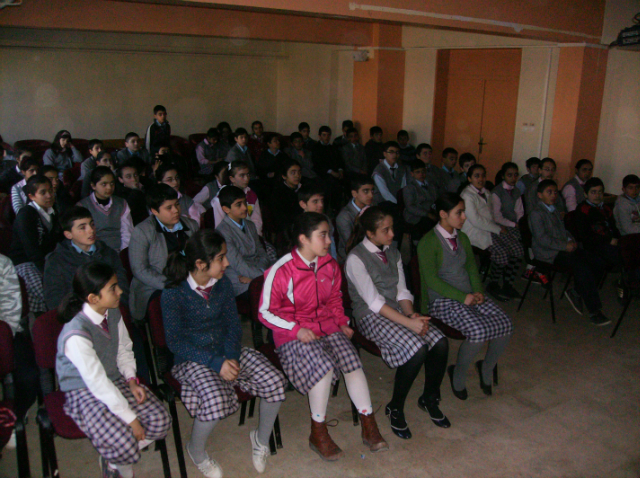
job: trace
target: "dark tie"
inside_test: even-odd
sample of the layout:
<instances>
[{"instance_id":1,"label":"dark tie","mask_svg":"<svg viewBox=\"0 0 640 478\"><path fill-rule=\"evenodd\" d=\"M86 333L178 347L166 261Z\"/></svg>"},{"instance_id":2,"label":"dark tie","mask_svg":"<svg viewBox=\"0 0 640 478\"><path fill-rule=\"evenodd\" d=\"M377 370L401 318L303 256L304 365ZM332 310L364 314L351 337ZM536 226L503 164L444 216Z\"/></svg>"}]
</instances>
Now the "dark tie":
<instances>
[{"instance_id":1,"label":"dark tie","mask_svg":"<svg viewBox=\"0 0 640 478\"><path fill-rule=\"evenodd\" d=\"M392 167L391 169L390 167L391 174L393 179L395 180L396 176L396 171L397 167Z\"/></svg>"},{"instance_id":2,"label":"dark tie","mask_svg":"<svg viewBox=\"0 0 640 478\"><path fill-rule=\"evenodd\" d=\"M428 191L429 187L428 186L428 182L427 184L426 182L422 184L421 187L426 190Z\"/></svg>"},{"instance_id":3,"label":"dark tie","mask_svg":"<svg viewBox=\"0 0 640 478\"><path fill-rule=\"evenodd\" d=\"M210 294L213 287L214 286L211 286L206 288L198 287L195 289L199 292L200 292L203 297L206 301L209 301Z\"/></svg>"},{"instance_id":4,"label":"dark tie","mask_svg":"<svg viewBox=\"0 0 640 478\"><path fill-rule=\"evenodd\" d=\"M454 252L456 252L458 248L457 240L454 236L453 238L447 238L447 239L450 243L452 246Z\"/></svg>"},{"instance_id":5,"label":"dark tie","mask_svg":"<svg viewBox=\"0 0 640 478\"><path fill-rule=\"evenodd\" d=\"M385 251L376 251L377 256L382 260L383 264L388 264L388 260Z\"/></svg>"},{"instance_id":6,"label":"dark tie","mask_svg":"<svg viewBox=\"0 0 640 478\"><path fill-rule=\"evenodd\" d=\"M101 323L100 326L105 332L109 333L109 330L107 318L105 317Z\"/></svg>"},{"instance_id":7,"label":"dark tie","mask_svg":"<svg viewBox=\"0 0 640 478\"><path fill-rule=\"evenodd\" d=\"M311 262L309 265L310 269L315 273L316 269L316 264L315 262Z\"/></svg>"},{"instance_id":8,"label":"dark tie","mask_svg":"<svg viewBox=\"0 0 640 478\"><path fill-rule=\"evenodd\" d=\"M479 195L486 203L487 199L485 193L481 192L478 192Z\"/></svg>"}]
</instances>

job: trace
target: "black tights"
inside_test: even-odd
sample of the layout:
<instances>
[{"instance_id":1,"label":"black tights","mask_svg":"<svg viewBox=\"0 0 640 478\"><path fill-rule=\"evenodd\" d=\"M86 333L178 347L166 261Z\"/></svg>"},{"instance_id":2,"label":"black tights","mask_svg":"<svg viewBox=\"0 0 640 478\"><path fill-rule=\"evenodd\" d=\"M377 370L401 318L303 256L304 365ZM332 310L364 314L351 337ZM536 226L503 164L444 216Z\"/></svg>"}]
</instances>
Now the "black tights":
<instances>
[{"instance_id":1,"label":"black tights","mask_svg":"<svg viewBox=\"0 0 640 478\"><path fill-rule=\"evenodd\" d=\"M428 402L440 399L440 385L444 376L445 371L448 358L448 339L442 338L429 350L426 344L418 350L409 361L397 368L392 399L389 405L393 409L403 411L405 402L409 392L423 364L425 369L425 379L423 395L424 400Z\"/></svg>"}]
</instances>

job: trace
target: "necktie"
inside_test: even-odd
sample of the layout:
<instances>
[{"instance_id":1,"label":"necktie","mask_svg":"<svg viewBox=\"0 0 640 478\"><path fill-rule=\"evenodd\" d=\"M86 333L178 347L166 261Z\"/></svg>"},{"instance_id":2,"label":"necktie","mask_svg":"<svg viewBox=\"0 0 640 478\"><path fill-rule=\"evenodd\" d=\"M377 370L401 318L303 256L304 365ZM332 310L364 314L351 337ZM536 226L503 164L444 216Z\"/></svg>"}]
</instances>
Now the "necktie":
<instances>
[{"instance_id":1,"label":"necktie","mask_svg":"<svg viewBox=\"0 0 640 478\"><path fill-rule=\"evenodd\" d=\"M376 251L377 256L382 260L383 264L388 264L388 260L385 251Z\"/></svg>"},{"instance_id":2,"label":"necktie","mask_svg":"<svg viewBox=\"0 0 640 478\"><path fill-rule=\"evenodd\" d=\"M209 301L210 294L213 286L211 286L206 288L198 287L197 286L196 290L201 293L202 297L207 301Z\"/></svg>"},{"instance_id":3,"label":"necktie","mask_svg":"<svg viewBox=\"0 0 640 478\"><path fill-rule=\"evenodd\" d=\"M427 183L426 182L422 184L421 187L426 190L430 189L429 188Z\"/></svg>"},{"instance_id":4,"label":"necktie","mask_svg":"<svg viewBox=\"0 0 640 478\"><path fill-rule=\"evenodd\" d=\"M450 243L452 247L454 252L456 252L458 248L457 240L454 236L454 238L447 238L447 239Z\"/></svg>"},{"instance_id":5,"label":"necktie","mask_svg":"<svg viewBox=\"0 0 640 478\"><path fill-rule=\"evenodd\" d=\"M391 174L393 179L395 180L396 176L396 171L397 167L392 167L391 169L390 167Z\"/></svg>"},{"instance_id":6,"label":"necktie","mask_svg":"<svg viewBox=\"0 0 640 478\"><path fill-rule=\"evenodd\" d=\"M316 265L315 262L311 262L309 265L310 269L315 273L316 269Z\"/></svg>"},{"instance_id":7,"label":"necktie","mask_svg":"<svg viewBox=\"0 0 640 478\"><path fill-rule=\"evenodd\" d=\"M486 203L487 199L485 195L486 194L482 192L478 192L479 196L484 200L485 200Z\"/></svg>"},{"instance_id":8,"label":"necktie","mask_svg":"<svg viewBox=\"0 0 640 478\"><path fill-rule=\"evenodd\" d=\"M109 333L109 330L107 318L105 317L101 323L100 322L100 326L105 332Z\"/></svg>"}]
</instances>

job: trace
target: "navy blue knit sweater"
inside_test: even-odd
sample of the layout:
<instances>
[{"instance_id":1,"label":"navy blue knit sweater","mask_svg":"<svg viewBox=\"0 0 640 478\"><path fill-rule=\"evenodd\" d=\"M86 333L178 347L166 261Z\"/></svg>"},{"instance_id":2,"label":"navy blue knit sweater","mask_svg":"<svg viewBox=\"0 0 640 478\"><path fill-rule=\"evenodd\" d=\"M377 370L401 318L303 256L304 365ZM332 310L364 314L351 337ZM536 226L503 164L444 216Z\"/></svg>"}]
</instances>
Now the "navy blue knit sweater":
<instances>
[{"instance_id":1,"label":"navy blue knit sweater","mask_svg":"<svg viewBox=\"0 0 640 478\"><path fill-rule=\"evenodd\" d=\"M186 361L191 361L205 365L219 373L224 361L232 359L239 360L241 348L242 329L236 306L232 283L224 277L213 286L208 302L192 289L185 279L178 287L164 290L161 297L161 304L167 344L174 357L174 361L176 365Z\"/></svg>"}]
</instances>

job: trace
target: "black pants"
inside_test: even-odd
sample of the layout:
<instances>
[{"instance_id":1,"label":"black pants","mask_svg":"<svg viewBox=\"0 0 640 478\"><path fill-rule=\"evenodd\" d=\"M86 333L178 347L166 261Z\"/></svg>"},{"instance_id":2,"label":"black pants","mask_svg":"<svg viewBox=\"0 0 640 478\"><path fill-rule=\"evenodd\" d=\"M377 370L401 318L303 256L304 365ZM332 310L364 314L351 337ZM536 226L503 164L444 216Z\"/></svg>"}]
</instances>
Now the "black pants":
<instances>
[{"instance_id":1,"label":"black pants","mask_svg":"<svg viewBox=\"0 0 640 478\"><path fill-rule=\"evenodd\" d=\"M14 361L15 367L14 376L15 404L16 414L18 418L22 418L33 404L35 403L40 389L39 376L39 370L37 366L32 342L29 333L24 331L16 333L13 341L14 349Z\"/></svg>"},{"instance_id":2,"label":"black pants","mask_svg":"<svg viewBox=\"0 0 640 478\"><path fill-rule=\"evenodd\" d=\"M607 262L599 256L581 249L577 249L573 252L563 251L559 252L554 261L555 265L572 270L574 277L574 287L583 300L589 312L594 313L602 310L602 304L599 295L598 286L607 268Z\"/></svg>"}]
</instances>

